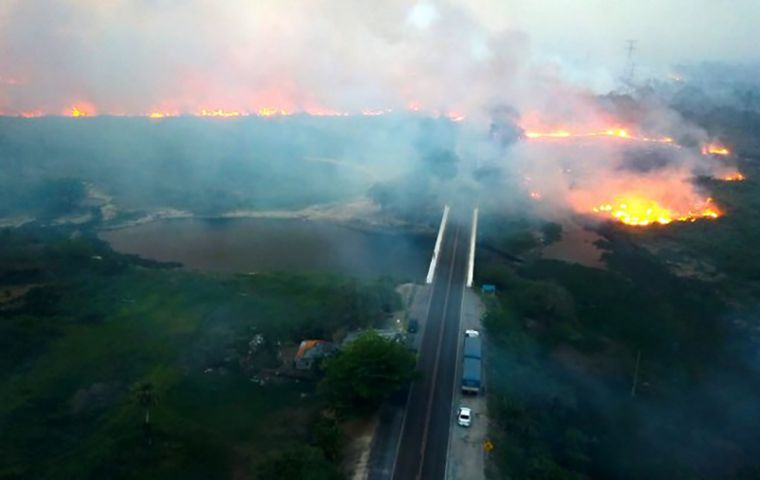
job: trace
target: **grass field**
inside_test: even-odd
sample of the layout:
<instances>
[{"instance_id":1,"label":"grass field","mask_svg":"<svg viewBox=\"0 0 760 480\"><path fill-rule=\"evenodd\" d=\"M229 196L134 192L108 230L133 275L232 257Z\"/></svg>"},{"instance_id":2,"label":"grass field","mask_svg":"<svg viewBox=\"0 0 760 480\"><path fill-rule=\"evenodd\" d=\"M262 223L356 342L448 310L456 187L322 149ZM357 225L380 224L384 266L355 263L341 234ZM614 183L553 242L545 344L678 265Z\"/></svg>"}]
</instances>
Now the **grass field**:
<instances>
[{"instance_id":1,"label":"grass field","mask_svg":"<svg viewBox=\"0 0 760 480\"><path fill-rule=\"evenodd\" d=\"M0 288L26 284L36 284L26 295L0 304L0 441L0 478L231 478L234 474L251 477L255 464L269 453L306 443L310 418L320 405L313 382L270 382L263 386L249 380L259 366L276 365L278 346L309 338L328 338L337 331L378 323L397 300L389 282L364 283L337 276L281 274L210 276L176 269L116 254L95 238L63 232L24 230L0 232L1 256ZM152 382L159 398L151 413L154 443L147 447L142 428L144 410L134 401L133 386L139 382ZM248 344L259 333L265 342L251 360Z\"/></svg>"}]
</instances>

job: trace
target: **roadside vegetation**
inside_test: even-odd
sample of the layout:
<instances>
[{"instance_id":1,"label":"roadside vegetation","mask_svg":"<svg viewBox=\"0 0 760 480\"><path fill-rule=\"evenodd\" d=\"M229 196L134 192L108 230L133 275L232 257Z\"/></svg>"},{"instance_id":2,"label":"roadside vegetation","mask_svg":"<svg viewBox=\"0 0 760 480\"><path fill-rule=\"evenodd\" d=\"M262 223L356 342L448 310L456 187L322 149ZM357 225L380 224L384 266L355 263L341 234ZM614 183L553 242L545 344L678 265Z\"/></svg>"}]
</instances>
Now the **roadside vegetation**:
<instances>
[{"instance_id":1,"label":"roadside vegetation","mask_svg":"<svg viewBox=\"0 0 760 480\"><path fill-rule=\"evenodd\" d=\"M341 478L337 467L344 435L327 397L316 388L319 376L308 372L300 379L273 374L289 362L298 342L306 338L337 339L347 331L379 325L400 302L390 280L364 282L334 275L308 274L207 275L116 253L91 234L69 229L0 229L0 399L0 478L196 478ZM303 472L294 477L287 472Z\"/></svg>"},{"instance_id":2,"label":"roadside vegetation","mask_svg":"<svg viewBox=\"0 0 760 480\"><path fill-rule=\"evenodd\" d=\"M327 359L324 363L325 376L321 383L321 387L336 409L342 412L355 413L363 413L375 411L381 403L415 378L416 358L404 343L384 338L373 331L368 331L352 342L334 357Z\"/></svg>"},{"instance_id":3,"label":"roadside vegetation","mask_svg":"<svg viewBox=\"0 0 760 480\"><path fill-rule=\"evenodd\" d=\"M605 223L595 230L605 239L600 244L606 270L540 258L541 224L496 218L482 220L487 234L477 269L479 283L495 283L498 294L484 297L489 307L485 323L489 341L486 364L491 438L496 448L490 453L489 474L491 478L534 479L754 479L760 476L757 404L760 400L760 372L757 360L760 293L760 261L755 244L760 236L760 170L756 161L760 156L743 133L733 133L747 157L738 166L748 179L740 183L702 179L726 214L717 220L638 228ZM732 132L722 131L724 141L731 142Z\"/></svg>"}]
</instances>

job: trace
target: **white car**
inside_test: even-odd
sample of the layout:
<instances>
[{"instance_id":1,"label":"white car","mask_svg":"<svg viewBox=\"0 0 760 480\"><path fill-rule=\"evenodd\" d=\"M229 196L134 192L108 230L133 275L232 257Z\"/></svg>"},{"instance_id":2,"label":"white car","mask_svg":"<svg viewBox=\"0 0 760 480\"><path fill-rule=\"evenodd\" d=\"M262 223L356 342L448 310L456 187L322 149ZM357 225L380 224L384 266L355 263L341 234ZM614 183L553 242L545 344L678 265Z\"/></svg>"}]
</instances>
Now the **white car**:
<instances>
[{"instance_id":1,"label":"white car","mask_svg":"<svg viewBox=\"0 0 760 480\"><path fill-rule=\"evenodd\" d=\"M477 337L480 335L479 331L472 329L466 329L465 332L465 336L468 337Z\"/></svg>"},{"instance_id":2,"label":"white car","mask_svg":"<svg viewBox=\"0 0 760 480\"><path fill-rule=\"evenodd\" d=\"M457 417L457 421L458 425L465 427L470 427L472 420L472 412L470 408L466 407L459 407Z\"/></svg>"}]
</instances>

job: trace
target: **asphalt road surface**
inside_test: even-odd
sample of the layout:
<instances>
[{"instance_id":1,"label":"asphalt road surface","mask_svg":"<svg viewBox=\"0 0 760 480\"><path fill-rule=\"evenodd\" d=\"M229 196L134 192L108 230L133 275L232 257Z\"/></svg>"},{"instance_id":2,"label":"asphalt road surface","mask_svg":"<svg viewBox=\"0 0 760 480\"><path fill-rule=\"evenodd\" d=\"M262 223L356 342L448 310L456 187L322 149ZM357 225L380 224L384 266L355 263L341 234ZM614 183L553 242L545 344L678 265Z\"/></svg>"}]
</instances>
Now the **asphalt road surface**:
<instances>
[{"instance_id":1,"label":"asphalt road surface","mask_svg":"<svg viewBox=\"0 0 760 480\"><path fill-rule=\"evenodd\" d=\"M467 259L469 244L469 219L464 215L452 215L445 232L434 280L432 297L419 351L418 368L422 373L422 379L412 385L409 395L393 475L393 480L444 479L445 473L448 439L453 420L451 403L454 389L458 382L455 377L457 370L457 350L460 339L460 319L462 300L466 278Z\"/></svg>"}]
</instances>

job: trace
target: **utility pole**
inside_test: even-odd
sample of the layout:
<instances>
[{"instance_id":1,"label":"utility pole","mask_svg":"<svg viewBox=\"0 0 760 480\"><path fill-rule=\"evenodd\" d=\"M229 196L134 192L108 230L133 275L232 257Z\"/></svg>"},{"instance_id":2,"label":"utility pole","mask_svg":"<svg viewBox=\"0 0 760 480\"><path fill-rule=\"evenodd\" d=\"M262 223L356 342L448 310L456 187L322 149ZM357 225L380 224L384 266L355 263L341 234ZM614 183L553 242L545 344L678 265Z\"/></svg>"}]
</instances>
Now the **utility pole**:
<instances>
[{"instance_id":1,"label":"utility pole","mask_svg":"<svg viewBox=\"0 0 760 480\"><path fill-rule=\"evenodd\" d=\"M641 350L638 350L637 353L636 363L631 391L631 396L634 397L636 396L636 391L638 380L640 363L641 355Z\"/></svg>"}]
</instances>

